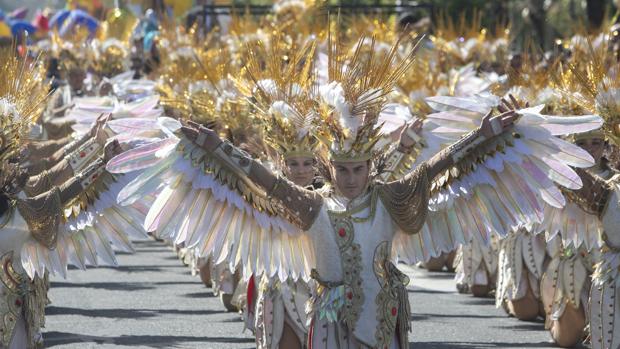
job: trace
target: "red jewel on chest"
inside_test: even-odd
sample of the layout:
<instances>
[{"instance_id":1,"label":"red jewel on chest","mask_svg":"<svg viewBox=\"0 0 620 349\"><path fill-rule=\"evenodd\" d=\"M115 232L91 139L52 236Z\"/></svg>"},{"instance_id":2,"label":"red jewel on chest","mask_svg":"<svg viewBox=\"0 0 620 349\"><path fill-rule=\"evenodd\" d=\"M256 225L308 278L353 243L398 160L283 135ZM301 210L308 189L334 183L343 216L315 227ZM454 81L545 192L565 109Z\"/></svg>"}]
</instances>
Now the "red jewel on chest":
<instances>
[{"instance_id":1,"label":"red jewel on chest","mask_svg":"<svg viewBox=\"0 0 620 349\"><path fill-rule=\"evenodd\" d=\"M391 312L392 316L396 316L397 314L397 308L395 307L394 306L391 310Z\"/></svg>"},{"instance_id":2,"label":"red jewel on chest","mask_svg":"<svg viewBox=\"0 0 620 349\"><path fill-rule=\"evenodd\" d=\"M86 152L80 152L79 156L80 154L80 158L84 158L86 154L84 153Z\"/></svg>"},{"instance_id":3,"label":"red jewel on chest","mask_svg":"<svg viewBox=\"0 0 620 349\"><path fill-rule=\"evenodd\" d=\"M347 298L350 299L354 298L353 297L353 296L352 292L348 292L347 294Z\"/></svg>"},{"instance_id":4,"label":"red jewel on chest","mask_svg":"<svg viewBox=\"0 0 620 349\"><path fill-rule=\"evenodd\" d=\"M346 230L344 228L340 228L338 232L338 233L340 237L344 237L346 234Z\"/></svg>"},{"instance_id":5,"label":"red jewel on chest","mask_svg":"<svg viewBox=\"0 0 620 349\"><path fill-rule=\"evenodd\" d=\"M18 298L15 302L15 305L19 307L20 306L22 305L22 301L19 299Z\"/></svg>"}]
</instances>

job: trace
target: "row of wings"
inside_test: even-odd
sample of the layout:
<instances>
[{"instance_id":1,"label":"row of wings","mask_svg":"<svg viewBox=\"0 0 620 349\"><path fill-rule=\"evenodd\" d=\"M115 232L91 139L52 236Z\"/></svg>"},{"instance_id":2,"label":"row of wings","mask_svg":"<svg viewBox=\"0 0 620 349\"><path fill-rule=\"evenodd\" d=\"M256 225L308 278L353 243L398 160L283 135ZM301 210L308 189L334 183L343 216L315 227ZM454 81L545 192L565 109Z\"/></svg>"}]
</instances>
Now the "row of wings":
<instances>
[{"instance_id":1,"label":"row of wings","mask_svg":"<svg viewBox=\"0 0 620 349\"><path fill-rule=\"evenodd\" d=\"M315 263L311 239L282 218L262 208L257 197L251 203L242 184L230 176L222 175L211 156L183 137L178 121L164 116L148 83L140 86L145 92L136 103L105 99L83 99L66 116L77 120L76 131L85 131L102 111L113 115L107 127L128 150L109 161L106 174L93 183L98 195L67 208L56 248L51 250L30 239L21 249L21 262L30 277L45 271L65 277L68 264L83 268L91 265L117 265L114 251L132 251L131 240L146 238L147 231L194 250L200 256L209 256L219 263L226 262L233 268L242 267L245 276L266 274L271 277L308 279ZM579 189L582 181L572 168L588 168L595 162L588 153L564 139L568 135L600 128L603 121L597 116L558 117L541 114L542 105L517 111L521 116L512 129L468 157L434 181L427 219L421 231L414 235L398 233L393 244L393 257L407 263L423 261L475 239L487 243L493 233L503 237L520 228L563 234L564 239L577 245L595 246L600 228L599 220L566 201L561 189ZM436 111L425 118L422 133L425 146L420 151L414 167L429 159L439 151L480 125L482 117L499 103L498 97L489 94L469 97L430 97L426 102ZM391 113L395 108L386 108L382 116L386 124L402 122L401 117ZM583 222L574 228L568 223Z\"/></svg>"}]
</instances>

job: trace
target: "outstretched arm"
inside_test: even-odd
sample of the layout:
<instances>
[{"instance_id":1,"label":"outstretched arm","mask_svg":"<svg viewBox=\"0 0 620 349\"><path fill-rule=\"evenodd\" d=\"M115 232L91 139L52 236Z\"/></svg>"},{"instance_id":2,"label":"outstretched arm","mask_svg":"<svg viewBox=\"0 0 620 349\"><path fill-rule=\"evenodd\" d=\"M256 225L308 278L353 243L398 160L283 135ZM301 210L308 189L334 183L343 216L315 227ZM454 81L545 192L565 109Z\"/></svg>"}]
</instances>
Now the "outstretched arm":
<instances>
[{"instance_id":1,"label":"outstretched arm","mask_svg":"<svg viewBox=\"0 0 620 349\"><path fill-rule=\"evenodd\" d=\"M105 171L105 165L109 160L123 151L119 143L116 140L105 145L103 156L96 159L85 168L78 174L63 183L59 186L60 192L60 200L63 206L70 202L87 188L92 184L95 179Z\"/></svg>"},{"instance_id":2,"label":"outstretched arm","mask_svg":"<svg viewBox=\"0 0 620 349\"><path fill-rule=\"evenodd\" d=\"M57 162L52 167L36 175L30 177L25 185L24 190L28 196L35 196L51 189L52 186L59 185L66 181L82 170L92 162L95 158L101 154L101 150L107 141L107 134L104 130L103 127L108 118L104 118L100 117L90 133L86 134L85 140L81 140L75 143L79 145L75 150L73 146L60 149L61 153L63 154L73 148L73 150L65 155L61 160L56 160L55 154L49 162Z\"/></svg>"},{"instance_id":3,"label":"outstretched arm","mask_svg":"<svg viewBox=\"0 0 620 349\"><path fill-rule=\"evenodd\" d=\"M260 187L267 192L271 191L275 185L278 177L261 164L250 157L249 154L234 146L229 142L221 140L215 131L193 123L188 126L183 126L182 130L186 137L208 152L224 162L227 167L241 175L247 176L252 182Z\"/></svg>"},{"instance_id":4,"label":"outstretched arm","mask_svg":"<svg viewBox=\"0 0 620 349\"><path fill-rule=\"evenodd\" d=\"M89 132L84 134L82 137L66 144L51 155L47 157L38 159L33 163L28 166L30 176L34 176L42 174L45 171L49 171L65 159L76 154L82 154L89 155L101 149L107 140L108 136L104 128L106 122L110 119L110 115L101 115L97 120ZM37 154L33 154L35 159ZM75 160L80 158L78 155Z\"/></svg>"},{"instance_id":5,"label":"outstretched arm","mask_svg":"<svg viewBox=\"0 0 620 349\"><path fill-rule=\"evenodd\" d=\"M230 142L221 140L213 130L192 123L182 127L182 131L187 138L202 148L215 160L249 188L255 187L261 191L264 197L257 200L268 200L274 212L303 230L309 229L312 225L318 214L322 201L320 195L302 188L283 178L276 175L256 160L252 159L250 155L234 146Z\"/></svg>"},{"instance_id":6,"label":"outstretched arm","mask_svg":"<svg viewBox=\"0 0 620 349\"><path fill-rule=\"evenodd\" d=\"M27 223L30 231L35 239L48 248L55 247L59 223L60 224L63 213L63 207L69 203L93 183L93 182L105 169L105 164L108 159L121 152L120 146L117 141L107 144L105 151L105 155L95 161L91 164L82 172L59 186L54 186L48 191L42 193L36 196L17 200L17 207Z\"/></svg>"},{"instance_id":7,"label":"outstretched arm","mask_svg":"<svg viewBox=\"0 0 620 349\"><path fill-rule=\"evenodd\" d=\"M492 113L487 114L483 120L481 127L467 135L458 142L440 152L418 168L401 179L381 185L379 189L380 198L394 221L402 231L408 234L414 234L418 232L425 222L431 186L433 179L458 162L479 146L485 142L502 133L511 126L516 117L513 106L506 102L506 106L510 108L498 116L492 117Z\"/></svg>"}]
</instances>

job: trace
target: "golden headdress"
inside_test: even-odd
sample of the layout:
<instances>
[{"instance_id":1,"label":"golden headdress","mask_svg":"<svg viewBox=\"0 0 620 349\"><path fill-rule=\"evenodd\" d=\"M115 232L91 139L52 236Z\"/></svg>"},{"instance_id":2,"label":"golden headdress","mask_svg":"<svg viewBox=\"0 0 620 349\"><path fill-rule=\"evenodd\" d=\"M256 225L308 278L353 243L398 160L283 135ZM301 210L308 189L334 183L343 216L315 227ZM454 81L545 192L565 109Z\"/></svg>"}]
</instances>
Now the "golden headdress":
<instances>
[{"instance_id":1,"label":"golden headdress","mask_svg":"<svg viewBox=\"0 0 620 349\"><path fill-rule=\"evenodd\" d=\"M92 67L100 76L111 77L126 71L130 69L130 57L131 39L134 31L139 21L131 12L123 8L116 7L109 10L105 21L103 21L97 33L97 39L91 42L90 58Z\"/></svg>"},{"instance_id":2,"label":"golden headdress","mask_svg":"<svg viewBox=\"0 0 620 349\"><path fill-rule=\"evenodd\" d=\"M566 97L587 112L600 115L605 120L602 130L605 136L620 146L620 63L614 58L613 53L609 51L607 41L595 48L590 42L588 51L578 57L574 57L568 65L568 69L562 75L561 84L561 90ZM599 133L596 137L601 137Z\"/></svg>"},{"instance_id":3,"label":"golden headdress","mask_svg":"<svg viewBox=\"0 0 620 349\"><path fill-rule=\"evenodd\" d=\"M508 48L510 32L507 24L498 24L494 31L482 26L482 12L474 12L473 17L467 17L463 13L457 22L445 14L437 16L435 33L431 38L437 49L444 53L442 64L447 65L448 70L451 66L460 66L472 62L478 64L500 62L504 62L508 53Z\"/></svg>"},{"instance_id":4,"label":"golden headdress","mask_svg":"<svg viewBox=\"0 0 620 349\"><path fill-rule=\"evenodd\" d=\"M88 39L88 31L85 29L79 29L65 37L60 36L57 30L55 30L51 33L50 40L51 41L49 49L50 54L58 59L59 67L66 73L75 69L81 69L85 70L87 67L87 52L88 48L86 43Z\"/></svg>"},{"instance_id":5,"label":"golden headdress","mask_svg":"<svg viewBox=\"0 0 620 349\"><path fill-rule=\"evenodd\" d=\"M381 151L374 148L381 137L381 127L378 123L379 114L387 102L387 97L392 91L397 81L412 65L417 44L403 58L397 53L402 37L395 42L387 54L377 53L373 49L367 54L361 54L365 38L359 40L355 50L351 53L342 51L343 46L330 34L328 41L328 69L329 83L319 86L319 92L323 105L321 115L323 119L318 137L329 149L331 160L342 162L363 161L372 159ZM371 39L371 48L375 45L375 39Z\"/></svg>"},{"instance_id":6,"label":"golden headdress","mask_svg":"<svg viewBox=\"0 0 620 349\"><path fill-rule=\"evenodd\" d=\"M17 160L21 147L25 144L32 125L41 114L44 107L44 102L48 95L49 86L43 83L45 76L45 72L38 59L33 62L29 62L25 59L16 57L14 47L0 49L0 181L3 186L4 181L11 178L4 178L7 176L6 169L10 162Z\"/></svg>"},{"instance_id":7,"label":"golden headdress","mask_svg":"<svg viewBox=\"0 0 620 349\"><path fill-rule=\"evenodd\" d=\"M89 52L91 55L91 63L93 70L101 76L110 77L117 75L126 71L130 68L129 53L129 44L114 38L108 38L102 41L94 40L91 43L92 48Z\"/></svg>"},{"instance_id":8,"label":"golden headdress","mask_svg":"<svg viewBox=\"0 0 620 349\"><path fill-rule=\"evenodd\" d=\"M315 57L316 45L313 40L300 45L293 42L282 34L274 34L270 41L271 45L267 47L259 42L248 49L248 63L244 71L247 76L246 80L236 79L238 88L248 99L263 127L265 143L284 159L295 156L300 156L314 158L318 142L312 132L313 126L318 117L316 91L314 84L314 73L312 68Z\"/></svg>"}]
</instances>

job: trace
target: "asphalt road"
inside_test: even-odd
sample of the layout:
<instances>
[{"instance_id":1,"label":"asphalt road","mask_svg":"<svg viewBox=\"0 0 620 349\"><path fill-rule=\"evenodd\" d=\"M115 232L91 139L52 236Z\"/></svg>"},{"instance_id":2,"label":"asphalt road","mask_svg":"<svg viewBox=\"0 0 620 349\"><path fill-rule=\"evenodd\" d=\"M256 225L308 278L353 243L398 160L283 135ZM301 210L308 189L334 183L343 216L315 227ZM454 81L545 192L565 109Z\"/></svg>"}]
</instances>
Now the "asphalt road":
<instances>
[{"instance_id":1,"label":"asphalt road","mask_svg":"<svg viewBox=\"0 0 620 349\"><path fill-rule=\"evenodd\" d=\"M244 327L238 314L225 312L218 298L213 297L209 289L205 288L198 277L192 277L187 267L183 266L171 249L163 244L154 241L137 243L137 254L119 256L121 267L92 269L86 272L71 270L68 280L53 278L50 293L51 304L47 309L47 321L44 337L48 348L254 348L253 336ZM410 297L413 314L413 331L410 335L410 348L422 349L475 348L553 348L541 322L521 322L506 316L502 310L494 308L494 299L482 299L456 293L452 273L431 273L414 268L402 268L411 276Z\"/></svg>"}]
</instances>

